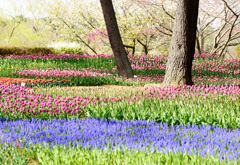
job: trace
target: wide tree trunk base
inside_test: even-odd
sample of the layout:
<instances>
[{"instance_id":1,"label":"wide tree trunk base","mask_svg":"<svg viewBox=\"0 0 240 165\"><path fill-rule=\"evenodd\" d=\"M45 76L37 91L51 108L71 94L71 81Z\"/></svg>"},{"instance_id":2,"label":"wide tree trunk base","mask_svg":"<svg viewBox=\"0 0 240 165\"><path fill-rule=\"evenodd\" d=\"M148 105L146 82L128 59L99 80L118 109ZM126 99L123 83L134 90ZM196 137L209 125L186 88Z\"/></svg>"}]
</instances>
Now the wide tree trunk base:
<instances>
[{"instance_id":1,"label":"wide tree trunk base","mask_svg":"<svg viewBox=\"0 0 240 165\"><path fill-rule=\"evenodd\" d=\"M173 86L188 85L194 85L194 83L191 78L187 78L189 79L182 79L178 80L174 79L170 81L167 81L167 79L161 84L164 86Z\"/></svg>"},{"instance_id":2,"label":"wide tree trunk base","mask_svg":"<svg viewBox=\"0 0 240 165\"><path fill-rule=\"evenodd\" d=\"M164 81L162 86L172 86L189 85L193 85L192 77L191 73L192 67L192 62L194 57L195 49L196 36L197 22L198 14L199 0L178 0L176 12L176 15L172 37L169 56L168 55L168 60L166 66Z\"/></svg>"}]
</instances>

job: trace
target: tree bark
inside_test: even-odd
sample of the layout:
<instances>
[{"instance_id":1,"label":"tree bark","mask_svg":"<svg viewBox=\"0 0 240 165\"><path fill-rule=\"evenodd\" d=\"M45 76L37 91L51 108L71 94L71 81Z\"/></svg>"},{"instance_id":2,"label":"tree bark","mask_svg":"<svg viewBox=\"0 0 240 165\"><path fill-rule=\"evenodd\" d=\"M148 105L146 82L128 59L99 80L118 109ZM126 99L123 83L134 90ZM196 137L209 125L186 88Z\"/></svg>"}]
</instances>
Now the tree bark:
<instances>
[{"instance_id":1,"label":"tree bark","mask_svg":"<svg viewBox=\"0 0 240 165\"><path fill-rule=\"evenodd\" d=\"M130 78L134 77L133 76L133 72L129 61L127 55L127 53L123 44L123 43L119 30L116 18L115 13L112 2L112 0L100 0L100 1L102 8L106 26L111 47L115 58L118 71L120 76Z\"/></svg>"},{"instance_id":2,"label":"tree bark","mask_svg":"<svg viewBox=\"0 0 240 165\"><path fill-rule=\"evenodd\" d=\"M164 79L163 86L170 85L174 86L185 85L193 85L192 77L191 72L192 67L192 63L195 51L196 35L197 26L198 12L199 4L199 0L178 0L176 16L175 21L173 34L171 43L170 52L167 63L166 68L165 78Z\"/></svg>"},{"instance_id":3,"label":"tree bark","mask_svg":"<svg viewBox=\"0 0 240 165\"><path fill-rule=\"evenodd\" d=\"M204 38L203 33L200 33L201 41L201 52L204 53L205 51L205 46L204 48L205 42Z\"/></svg>"},{"instance_id":4,"label":"tree bark","mask_svg":"<svg viewBox=\"0 0 240 165\"><path fill-rule=\"evenodd\" d=\"M199 37L196 37L196 43L197 47L196 45L198 53L201 54L202 54L200 44Z\"/></svg>"}]
</instances>

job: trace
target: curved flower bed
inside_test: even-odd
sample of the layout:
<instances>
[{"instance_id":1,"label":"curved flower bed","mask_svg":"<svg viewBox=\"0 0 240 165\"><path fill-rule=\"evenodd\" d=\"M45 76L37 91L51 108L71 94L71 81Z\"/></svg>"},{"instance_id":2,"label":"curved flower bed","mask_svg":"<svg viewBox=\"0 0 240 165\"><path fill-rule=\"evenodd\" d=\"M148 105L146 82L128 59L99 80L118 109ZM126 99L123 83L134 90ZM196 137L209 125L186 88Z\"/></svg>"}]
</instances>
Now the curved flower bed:
<instances>
[{"instance_id":1,"label":"curved flower bed","mask_svg":"<svg viewBox=\"0 0 240 165\"><path fill-rule=\"evenodd\" d=\"M32 145L39 143L43 147L47 147L51 148L56 145L62 145L75 147L79 145L84 148L93 149L97 148L100 149L108 148L110 146L112 150L117 148L138 150L161 151L164 153L170 150L190 154L188 155L197 154L204 156L212 155L224 160L228 159L233 160L240 160L240 148L239 150L240 133L239 129L229 131L228 129L209 126L196 125L180 126L169 126L166 124L143 121L123 121L94 119L89 118L87 119L78 120L73 119L69 120L58 120L54 119L45 121L32 119L32 121L26 120L21 120L7 121L1 118L0 125L0 136L2 144L6 142L11 143L15 146L20 141L20 147Z\"/></svg>"},{"instance_id":2,"label":"curved flower bed","mask_svg":"<svg viewBox=\"0 0 240 165\"><path fill-rule=\"evenodd\" d=\"M121 120L124 119L152 120L166 122L173 124L185 124L189 123L202 124L212 124L232 128L240 128L239 117L239 106L240 90L238 86L231 85L221 86L212 85L208 86L203 86L199 85L191 86L171 87L154 89L156 88L145 89L142 93L128 97L126 96L109 98L89 97L91 98L74 96L70 97L59 96L53 97L50 95L35 93L23 87L9 84L11 85L0 85L0 118L8 117L12 119L20 118L24 119L25 118L31 119L32 117L44 119L61 118L79 118L83 116L103 118L109 119L112 118ZM228 105L224 110L222 106L228 103ZM213 104L214 102L218 102L218 104Z\"/></svg>"},{"instance_id":3,"label":"curved flower bed","mask_svg":"<svg viewBox=\"0 0 240 165\"><path fill-rule=\"evenodd\" d=\"M56 82L63 82L66 80L60 80L46 79L42 78L44 79L37 79L39 78L32 79L22 78L18 78L4 77L0 77L0 83L8 84L13 83L11 84L26 83L41 83Z\"/></svg>"},{"instance_id":4,"label":"curved flower bed","mask_svg":"<svg viewBox=\"0 0 240 165\"><path fill-rule=\"evenodd\" d=\"M68 79L72 77L70 81L75 82L72 78L76 78L95 77L105 77L112 78L116 80L120 80L118 76L114 76L107 70L97 69L93 68L89 69L78 69L80 70L72 69L74 70L68 69L69 70L54 69L48 68L48 69L41 70L43 69L28 70L24 70L16 71L12 73L14 76L18 75L16 76L23 77L21 76L30 77L35 77L56 78L63 78ZM216 82L214 83L221 82L227 83L229 82L234 83L232 82L239 83L240 83L240 79L236 78L223 77L217 76L199 76L193 75L193 81L196 82ZM163 82L164 78L164 74L150 74L146 75L142 74L138 74L135 78L126 79L122 79L125 81L132 82L134 81L139 82Z\"/></svg>"}]
</instances>

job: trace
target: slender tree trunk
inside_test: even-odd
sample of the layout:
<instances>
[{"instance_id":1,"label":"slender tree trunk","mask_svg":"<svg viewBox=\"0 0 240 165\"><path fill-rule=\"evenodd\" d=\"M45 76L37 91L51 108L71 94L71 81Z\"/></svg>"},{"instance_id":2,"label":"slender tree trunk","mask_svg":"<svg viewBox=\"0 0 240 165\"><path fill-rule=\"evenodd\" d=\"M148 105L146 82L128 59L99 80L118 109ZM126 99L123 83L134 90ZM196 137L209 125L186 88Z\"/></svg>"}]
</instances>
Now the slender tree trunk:
<instances>
[{"instance_id":1,"label":"slender tree trunk","mask_svg":"<svg viewBox=\"0 0 240 165\"><path fill-rule=\"evenodd\" d=\"M195 51L196 36L197 22L198 16L199 0L178 0L176 17L175 20L174 29L171 43L170 52L167 63L166 68L165 78L164 79L163 86L170 85L177 86L186 84L190 85L194 84L192 80L191 71L192 67L192 63Z\"/></svg>"},{"instance_id":2,"label":"slender tree trunk","mask_svg":"<svg viewBox=\"0 0 240 165\"><path fill-rule=\"evenodd\" d=\"M141 40L137 39L137 40L143 47L143 49L144 55L148 55L148 47L146 43L145 45L142 41L141 43Z\"/></svg>"},{"instance_id":3,"label":"slender tree trunk","mask_svg":"<svg viewBox=\"0 0 240 165\"><path fill-rule=\"evenodd\" d=\"M109 39L111 47L113 51L116 62L117 68L120 76L126 77L129 78L133 77L133 72L129 61L127 55L127 53L123 44L123 43L119 30L116 18L115 13L112 2L112 0L100 0L106 25Z\"/></svg>"},{"instance_id":4,"label":"slender tree trunk","mask_svg":"<svg viewBox=\"0 0 240 165\"><path fill-rule=\"evenodd\" d=\"M199 37L196 37L196 41L197 49L199 54L202 54L199 40Z\"/></svg>"},{"instance_id":5,"label":"slender tree trunk","mask_svg":"<svg viewBox=\"0 0 240 165\"><path fill-rule=\"evenodd\" d=\"M21 21L16 25L15 26L15 22L14 20L14 24L11 32L8 38L8 45L10 45L10 41L14 33L14 32L19 25L20 25Z\"/></svg>"},{"instance_id":6,"label":"slender tree trunk","mask_svg":"<svg viewBox=\"0 0 240 165\"><path fill-rule=\"evenodd\" d=\"M204 53L205 52L205 48L204 45L205 47L205 42L204 38L203 33L200 34L201 40L201 52Z\"/></svg>"}]
</instances>

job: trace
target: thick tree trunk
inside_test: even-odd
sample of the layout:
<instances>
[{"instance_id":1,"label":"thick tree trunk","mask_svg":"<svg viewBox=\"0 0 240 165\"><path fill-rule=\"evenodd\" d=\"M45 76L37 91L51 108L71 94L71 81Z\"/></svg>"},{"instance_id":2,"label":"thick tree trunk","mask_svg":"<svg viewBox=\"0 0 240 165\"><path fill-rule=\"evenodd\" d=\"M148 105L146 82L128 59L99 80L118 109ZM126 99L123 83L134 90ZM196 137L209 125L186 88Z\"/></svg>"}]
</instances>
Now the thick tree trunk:
<instances>
[{"instance_id":1,"label":"thick tree trunk","mask_svg":"<svg viewBox=\"0 0 240 165\"><path fill-rule=\"evenodd\" d=\"M107 29L109 39L111 47L113 51L116 62L117 68L120 76L126 77L129 78L133 77L133 72L129 61L127 55L127 53L123 44L120 34L116 18L115 13L112 2L112 0L100 0L102 8L105 21Z\"/></svg>"},{"instance_id":2,"label":"thick tree trunk","mask_svg":"<svg viewBox=\"0 0 240 165\"><path fill-rule=\"evenodd\" d=\"M171 43L170 52L167 63L166 68L165 78L164 79L163 86L170 85L174 86L185 85L185 84L190 85L194 84L192 80L191 71L192 67L192 63L195 51L196 34L198 14L199 0L178 0L176 17L175 20L174 29Z\"/></svg>"}]
</instances>

